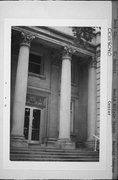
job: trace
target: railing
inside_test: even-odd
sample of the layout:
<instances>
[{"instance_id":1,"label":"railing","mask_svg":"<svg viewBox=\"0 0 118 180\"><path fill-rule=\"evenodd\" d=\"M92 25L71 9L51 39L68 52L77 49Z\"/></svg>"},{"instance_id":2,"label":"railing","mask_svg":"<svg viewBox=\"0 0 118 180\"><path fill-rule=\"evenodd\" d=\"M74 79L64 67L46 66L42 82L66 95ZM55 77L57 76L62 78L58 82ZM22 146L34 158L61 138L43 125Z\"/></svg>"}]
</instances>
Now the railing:
<instances>
[{"instance_id":1,"label":"railing","mask_svg":"<svg viewBox=\"0 0 118 180\"><path fill-rule=\"evenodd\" d=\"M100 138L98 136L94 135L93 136L95 139L95 144L94 151L98 150L97 149L97 144L100 140Z\"/></svg>"}]
</instances>

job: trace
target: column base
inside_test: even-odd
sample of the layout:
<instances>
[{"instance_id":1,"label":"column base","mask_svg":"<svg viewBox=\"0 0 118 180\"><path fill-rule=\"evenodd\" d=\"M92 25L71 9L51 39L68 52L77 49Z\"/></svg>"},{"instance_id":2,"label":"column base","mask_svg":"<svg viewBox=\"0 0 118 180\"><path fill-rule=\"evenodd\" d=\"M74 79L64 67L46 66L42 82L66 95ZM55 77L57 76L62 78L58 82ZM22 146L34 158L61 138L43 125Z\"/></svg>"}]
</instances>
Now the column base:
<instances>
[{"instance_id":1,"label":"column base","mask_svg":"<svg viewBox=\"0 0 118 180\"><path fill-rule=\"evenodd\" d=\"M57 139L55 138L49 138L46 144L47 147L52 148L57 148Z\"/></svg>"},{"instance_id":2,"label":"column base","mask_svg":"<svg viewBox=\"0 0 118 180\"><path fill-rule=\"evenodd\" d=\"M76 147L75 146L75 142L73 142L67 139L58 139L57 143L57 147L61 149L75 149Z\"/></svg>"},{"instance_id":3,"label":"column base","mask_svg":"<svg viewBox=\"0 0 118 180\"><path fill-rule=\"evenodd\" d=\"M86 147L91 150L94 150L95 148L95 141L93 140L87 140L85 143Z\"/></svg>"},{"instance_id":4,"label":"column base","mask_svg":"<svg viewBox=\"0 0 118 180\"><path fill-rule=\"evenodd\" d=\"M19 136L11 135L10 142L10 147L28 147L28 144L24 137L25 136Z\"/></svg>"}]
</instances>

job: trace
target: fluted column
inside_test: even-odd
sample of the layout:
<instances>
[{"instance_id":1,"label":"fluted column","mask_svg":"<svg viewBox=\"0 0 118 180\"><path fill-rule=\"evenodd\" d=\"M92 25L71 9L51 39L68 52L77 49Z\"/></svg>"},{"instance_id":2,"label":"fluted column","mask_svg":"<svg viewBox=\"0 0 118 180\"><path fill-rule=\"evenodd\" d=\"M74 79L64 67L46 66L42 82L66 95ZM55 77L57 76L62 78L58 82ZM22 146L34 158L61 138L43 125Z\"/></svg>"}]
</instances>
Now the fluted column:
<instances>
[{"instance_id":1,"label":"fluted column","mask_svg":"<svg viewBox=\"0 0 118 180\"><path fill-rule=\"evenodd\" d=\"M93 147L94 145L94 139L93 135L95 135L96 122L97 116L96 118L97 114L97 102L96 98L97 100L96 93L97 93L96 90L96 60L94 56L92 57L91 58L89 63L88 72L88 137L87 142L89 147Z\"/></svg>"},{"instance_id":2,"label":"fluted column","mask_svg":"<svg viewBox=\"0 0 118 180\"><path fill-rule=\"evenodd\" d=\"M22 142L23 144L24 134L23 136L24 125L24 121L25 107L26 97L27 89L28 71L29 57L30 45L31 41L34 37L34 36L22 32L21 34L22 40L20 44L19 54L18 58L18 62L16 76L15 90L14 97L13 111L12 128L11 135L12 141L11 145L14 145L19 146L19 139L20 141L20 146Z\"/></svg>"},{"instance_id":3,"label":"fluted column","mask_svg":"<svg viewBox=\"0 0 118 180\"><path fill-rule=\"evenodd\" d=\"M70 112L71 94L71 63L72 53L72 49L67 47L64 47L62 58L62 64L61 79L60 96L60 110L59 131L59 141L61 146L66 148L69 144L67 143L70 143ZM70 146L71 148L71 145Z\"/></svg>"}]
</instances>

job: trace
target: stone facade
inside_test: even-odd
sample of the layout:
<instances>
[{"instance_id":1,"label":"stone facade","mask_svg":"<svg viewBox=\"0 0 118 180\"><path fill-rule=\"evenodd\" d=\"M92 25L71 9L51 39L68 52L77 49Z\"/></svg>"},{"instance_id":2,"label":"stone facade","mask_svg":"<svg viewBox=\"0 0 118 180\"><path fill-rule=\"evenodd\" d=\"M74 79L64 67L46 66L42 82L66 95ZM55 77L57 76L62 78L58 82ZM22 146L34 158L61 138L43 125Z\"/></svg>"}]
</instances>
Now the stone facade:
<instances>
[{"instance_id":1,"label":"stone facade","mask_svg":"<svg viewBox=\"0 0 118 180\"><path fill-rule=\"evenodd\" d=\"M73 36L67 33L62 33L55 29L46 27L13 27L12 30L11 53L11 123L10 121L11 129L11 146L27 146L32 143L48 146L55 146L61 148L75 148L84 143L88 146L93 147L94 143L94 139L93 135L99 136L99 112L100 104L99 100L100 90L100 42L93 41L88 49L79 48L73 45ZM94 38L96 38L101 35L97 33Z\"/></svg>"}]
</instances>

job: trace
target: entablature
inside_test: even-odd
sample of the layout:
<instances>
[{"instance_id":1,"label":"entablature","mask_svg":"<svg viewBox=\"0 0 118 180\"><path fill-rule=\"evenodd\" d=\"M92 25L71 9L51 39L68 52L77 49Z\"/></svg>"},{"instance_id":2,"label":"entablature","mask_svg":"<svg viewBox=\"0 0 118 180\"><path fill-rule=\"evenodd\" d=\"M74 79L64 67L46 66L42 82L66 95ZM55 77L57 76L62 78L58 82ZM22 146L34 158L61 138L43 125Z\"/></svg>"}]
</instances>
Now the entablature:
<instances>
[{"instance_id":1,"label":"entablature","mask_svg":"<svg viewBox=\"0 0 118 180\"><path fill-rule=\"evenodd\" d=\"M19 26L12 26L12 29L19 32L25 32L31 34L35 36L35 41L39 41L40 39L40 43L44 44L45 45L50 47L50 46L55 49L60 49L61 51L62 47L68 46L73 49L75 53L74 54L84 57L88 57L89 55L89 57L95 55L96 52L95 47L93 50L89 50L78 47L73 44L73 40L70 40L70 38L65 40L64 37L58 38L56 37L49 36L49 34L40 32L41 31L37 31L35 27L31 27L27 26L28 27L23 26L17 27ZM61 39L63 38L63 40Z\"/></svg>"}]
</instances>

